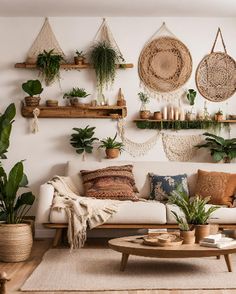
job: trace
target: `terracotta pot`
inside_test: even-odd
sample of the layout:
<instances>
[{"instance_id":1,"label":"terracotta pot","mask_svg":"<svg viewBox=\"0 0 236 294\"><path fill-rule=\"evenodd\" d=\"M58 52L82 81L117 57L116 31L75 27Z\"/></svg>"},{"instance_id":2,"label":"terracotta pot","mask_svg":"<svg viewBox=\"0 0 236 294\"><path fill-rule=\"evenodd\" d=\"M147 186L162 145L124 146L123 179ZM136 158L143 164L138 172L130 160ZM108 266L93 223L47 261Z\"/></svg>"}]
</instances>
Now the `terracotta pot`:
<instances>
[{"instance_id":1,"label":"terracotta pot","mask_svg":"<svg viewBox=\"0 0 236 294\"><path fill-rule=\"evenodd\" d=\"M204 225L195 225L194 228L195 226L195 231L196 243L199 243L203 238L208 236L209 234L210 236L210 225L208 224Z\"/></svg>"},{"instance_id":2,"label":"terracotta pot","mask_svg":"<svg viewBox=\"0 0 236 294\"><path fill-rule=\"evenodd\" d=\"M111 158L116 158L120 155L120 151L121 150L117 149L111 148L113 149L107 149L105 150L107 157L108 158L113 159Z\"/></svg>"},{"instance_id":3,"label":"terracotta pot","mask_svg":"<svg viewBox=\"0 0 236 294\"><path fill-rule=\"evenodd\" d=\"M75 56L74 59L74 63L77 65L83 65L85 60L85 59L86 58L82 57Z\"/></svg>"},{"instance_id":4,"label":"terracotta pot","mask_svg":"<svg viewBox=\"0 0 236 294\"><path fill-rule=\"evenodd\" d=\"M37 97L27 96L29 97L25 97L25 102L26 106L30 106L35 107L39 106L40 98L41 97Z\"/></svg>"},{"instance_id":5,"label":"terracotta pot","mask_svg":"<svg viewBox=\"0 0 236 294\"><path fill-rule=\"evenodd\" d=\"M183 244L194 244L195 242L195 229L188 231L180 231L180 236L183 240Z\"/></svg>"},{"instance_id":6,"label":"terracotta pot","mask_svg":"<svg viewBox=\"0 0 236 294\"><path fill-rule=\"evenodd\" d=\"M149 118L151 114L149 110L144 110L140 111L140 118L143 119L149 119Z\"/></svg>"},{"instance_id":7,"label":"terracotta pot","mask_svg":"<svg viewBox=\"0 0 236 294\"><path fill-rule=\"evenodd\" d=\"M117 100L117 106L126 106L126 100L122 99L123 100Z\"/></svg>"},{"instance_id":8,"label":"terracotta pot","mask_svg":"<svg viewBox=\"0 0 236 294\"><path fill-rule=\"evenodd\" d=\"M7 262L19 262L24 261L28 259L30 255L33 242L31 227L29 224L0 224L0 261Z\"/></svg>"},{"instance_id":9,"label":"terracotta pot","mask_svg":"<svg viewBox=\"0 0 236 294\"><path fill-rule=\"evenodd\" d=\"M224 117L223 114L215 114L215 120L218 121L222 121Z\"/></svg>"},{"instance_id":10,"label":"terracotta pot","mask_svg":"<svg viewBox=\"0 0 236 294\"><path fill-rule=\"evenodd\" d=\"M162 120L162 113L158 111L159 112L154 112L154 114L153 118L156 120Z\"/></svg>"}]
</instances>

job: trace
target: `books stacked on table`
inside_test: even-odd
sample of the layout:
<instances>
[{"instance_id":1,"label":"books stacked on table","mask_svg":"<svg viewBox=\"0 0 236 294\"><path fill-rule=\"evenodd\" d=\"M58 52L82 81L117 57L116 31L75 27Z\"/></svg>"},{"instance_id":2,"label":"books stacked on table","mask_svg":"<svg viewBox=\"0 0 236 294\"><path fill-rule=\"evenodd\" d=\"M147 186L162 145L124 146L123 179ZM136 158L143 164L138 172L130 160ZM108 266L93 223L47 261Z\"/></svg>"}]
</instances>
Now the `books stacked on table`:
<instances>
[{"instance_id":1,"label":"books stacked on table","mask_svg":"<svg viewBox=\"0 0 236 294\"><path fill-rule=\"evenodd\" d=\"M223 248L232 247L236 246L236 239L228 237L222 234L216 234L214 235L210 235L202 239L199 244L202 246L215 248L219 248L219 249Z\"/></svg>"}]
</instances>

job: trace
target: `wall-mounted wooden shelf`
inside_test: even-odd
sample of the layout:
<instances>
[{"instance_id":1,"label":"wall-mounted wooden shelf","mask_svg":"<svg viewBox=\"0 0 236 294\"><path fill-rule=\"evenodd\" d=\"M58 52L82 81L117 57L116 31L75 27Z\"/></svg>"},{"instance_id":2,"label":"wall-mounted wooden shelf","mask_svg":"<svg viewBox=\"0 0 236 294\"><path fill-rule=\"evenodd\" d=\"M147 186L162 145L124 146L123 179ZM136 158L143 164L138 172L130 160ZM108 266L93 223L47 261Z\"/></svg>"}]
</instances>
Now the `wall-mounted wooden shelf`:
<instances>
[{"instance_id":1,"label":"wall-mounted wooden shelf","mask_svg":"<svg viewBox=\"0 0 236 294\"><path fill-rule=\"evenodd\" d=\"M224 120L220 121L208 120L199 121L201 120L187 121L188 120L182 121L168 120L140 119L135 119L134 122L135 122L137 127L141 129L158 129L162 130L162 129L166 130L170 129L174 130L189 129L219 129L223 126L228 128L230 123L236 123L236 120Z\"/></svg>"},{"instance_id":2,"label":"wall-mounted wooden shelf","mask_svg":"<svg viewBox=\"0 0 236 294\"><path fill-rule=\"evenodd\" d=\"M77 70L89 68L93 68L93 66L91 64L87 63L80 65L75 64L71 64L67 63L69 64L61 64L61 69L68 70L77 69ZM15 64L15 68L30 69L37 69L36 64L32 64L24 62L22 63L17 63ZM129 68L133 68L134 66L133 64L129 63L127 64L117 64L117 68L121 68L119 69L125 68L123 69Z\"/></svg>"},{"instance_id":3,"label":"wall-mounted wooden shelf","mask_svg":"<svg viewBox=\"0 0 236 294\"><path fill-rule=\"evenodd\" d=\"M117 119L125 117L127 114L127 108L119 106L113 106L79 107L65 106L51 107L41 106L35 107L31 107L23 105L21 109L21 113L23 117L29 118L33 118L33 111L36 107L40 110L39 118L96 118Z\"/></svg>"}]
</instances>

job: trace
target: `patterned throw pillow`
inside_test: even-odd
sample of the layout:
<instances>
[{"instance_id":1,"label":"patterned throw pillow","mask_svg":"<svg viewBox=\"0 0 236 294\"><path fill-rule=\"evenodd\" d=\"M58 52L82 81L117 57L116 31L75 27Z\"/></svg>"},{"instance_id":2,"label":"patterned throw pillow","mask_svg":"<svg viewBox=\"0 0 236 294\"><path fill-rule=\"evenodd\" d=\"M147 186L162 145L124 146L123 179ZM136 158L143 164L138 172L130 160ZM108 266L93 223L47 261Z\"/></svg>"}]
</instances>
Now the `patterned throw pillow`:
<instances>
[{"instance_id":1,"label":"patterned throw pillow","mask_svg":"<svg viewBox=\"0 0 236 294\"><path fill-rule=\"evenodd\" d=\"M86 170L80 170L84 186L85 196L90 197L101 199L105 199L128 200L137 201L140 199L135 195L138 193L138 189L137 189L132 171L133 167L132 165L125 165L121 166L111 166L106 168L95 170L88 171Z\"/></svg>"},{"instance_id":2,"label":"patterned throw pillow","mask_svg":"<svg viewBox=\"0 0 236 294\"><path fill-rule=\"evenodd\" d=\"M172 176L164 176L156 175L152 173L149 173L151 187L150 188L150 199L152 200L156 200L164 202L168 200L168 198L175 189L180 185L182 185L183 191L184 191L188 194L189 194L187 178L187 174L183 174Z\"/></svg>"},{"instance_id":3,"label":"patterned throw pillow","mask_svg":"<svg viewBox=\"0 0 236 294\"><path fill-rule=\"evenodd\" d=\"M202 197L211 197L209 203L217 205L226 205L232 207L233 200L236 189L236 174L225 173L221 172L209 172L201 170L198 170L198 174L195 193Z\"/></svg>"}]
</instances>

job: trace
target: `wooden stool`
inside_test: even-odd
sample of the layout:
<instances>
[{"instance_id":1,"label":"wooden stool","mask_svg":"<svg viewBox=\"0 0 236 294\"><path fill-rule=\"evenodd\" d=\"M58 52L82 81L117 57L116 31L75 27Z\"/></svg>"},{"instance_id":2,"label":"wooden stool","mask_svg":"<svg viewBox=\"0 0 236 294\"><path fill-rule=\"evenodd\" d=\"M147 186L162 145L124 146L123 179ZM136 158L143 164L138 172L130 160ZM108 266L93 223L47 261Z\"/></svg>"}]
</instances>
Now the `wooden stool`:
<instances>
[{"instance_id":1,"label":"wooden stool","mask_svg":"<svg viewBox=\"0 0 236 294\"><path fill-rule=\"evenodd\" d=\"M7 278L7 274L5 272L1 272L0 275L0 294L7 294L6 286L6 282L11 280Z\"/></svg>"}]
</instances>

